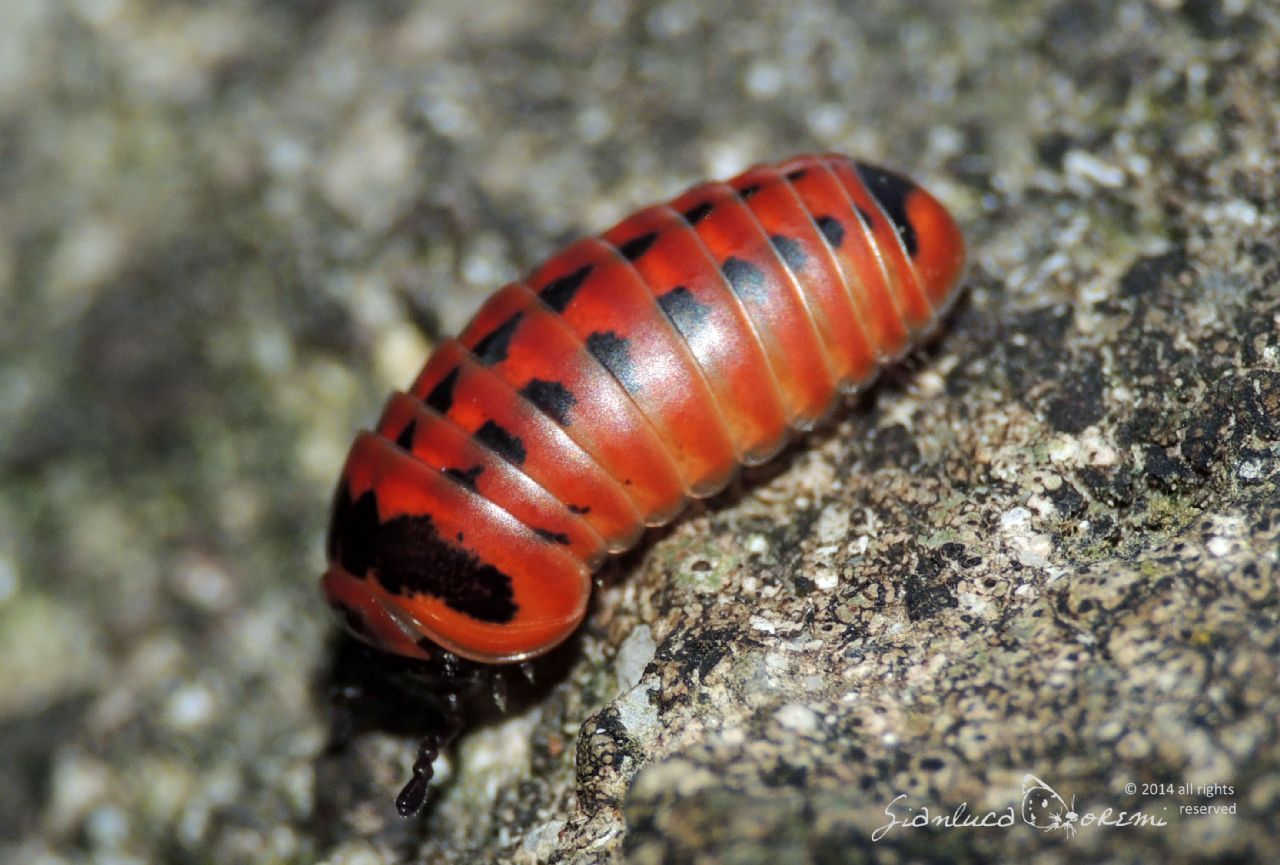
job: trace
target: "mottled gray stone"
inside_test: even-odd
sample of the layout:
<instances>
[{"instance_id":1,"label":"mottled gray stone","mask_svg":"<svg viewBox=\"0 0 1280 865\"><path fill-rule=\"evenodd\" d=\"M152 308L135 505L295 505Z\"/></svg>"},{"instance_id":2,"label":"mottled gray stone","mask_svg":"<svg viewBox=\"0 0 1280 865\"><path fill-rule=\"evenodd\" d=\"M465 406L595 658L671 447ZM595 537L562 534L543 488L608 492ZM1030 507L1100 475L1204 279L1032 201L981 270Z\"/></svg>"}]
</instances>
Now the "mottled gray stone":
<instances>
[{"instance_id":1,"label":"mottled gray stone","mask_svg":"<svg viewBox=\"0 0 1280 865\"><path fill-rule=\"evenodd\" d=\"M0 859L10 861L562 862L1277 861L1280 768L1280 13L1273 2L787 3L345 3L21 2L0 4L0 543ZM954 208L972 245L967 294L936 340L784 455L607 568L588 627L555 660L561 669L438 761L439 791L424 818L400 821L391 802L413 759L413 709L328 750L334 626L316 591L327 499L349 437L493 288L568 240L707 175L726 175L754 161L830 147L909 171ZM1078 817L1138 809L1164 825L1038 830L1020 815L1029 773L1053 788ZM899 793L898 816L1019 811L1014 827L877 830ZM1184 814L1180 805L1234 805L1234 813ZM1178 786L1231 785L1213 799Z\"/></svg>"}]
</instances>

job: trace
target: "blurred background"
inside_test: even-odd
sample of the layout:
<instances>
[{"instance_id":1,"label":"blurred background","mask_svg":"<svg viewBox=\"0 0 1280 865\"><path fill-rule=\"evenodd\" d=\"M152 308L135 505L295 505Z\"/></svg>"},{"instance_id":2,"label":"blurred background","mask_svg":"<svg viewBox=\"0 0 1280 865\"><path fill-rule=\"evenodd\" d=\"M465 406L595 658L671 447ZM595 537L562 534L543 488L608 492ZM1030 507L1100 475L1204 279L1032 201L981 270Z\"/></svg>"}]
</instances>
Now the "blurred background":
<instances>
[{"instance_id":1,"label":"blurred background","mask_svg":"<svg viewBox=\"0 0 1280 865\"><path fill-rule=\"evenodd\" d=\"M1044 863L1157 853L1169 861L1276 860L1266 827L1280 802L1276 756L1278 315L1280 11L1273 2L1194 0L1142 2L622 2L0 0L0 726L0 857L9 862L860 861L896 790L941 811L1011 805L1028 770L1095 808L1154 805L1121 796L1126 779L1234 783L1239 813L1139 831L943 833L918 841L944 859L1039 856ZM970 293L944 339L758 486L742 488L633 555L602 599L569 676L544 703L475 737L440 770L450 786L423 820L400 822L389 804L412 759L412 736L373 731L332 757L324 689L335 629L316 589L329 496L350 438L490 292L566 242L709 176L820 148L855 154L908 172L954 209L971 243ZM816 648L763 619L802 612Z\"/></svg>"}]
</instances>

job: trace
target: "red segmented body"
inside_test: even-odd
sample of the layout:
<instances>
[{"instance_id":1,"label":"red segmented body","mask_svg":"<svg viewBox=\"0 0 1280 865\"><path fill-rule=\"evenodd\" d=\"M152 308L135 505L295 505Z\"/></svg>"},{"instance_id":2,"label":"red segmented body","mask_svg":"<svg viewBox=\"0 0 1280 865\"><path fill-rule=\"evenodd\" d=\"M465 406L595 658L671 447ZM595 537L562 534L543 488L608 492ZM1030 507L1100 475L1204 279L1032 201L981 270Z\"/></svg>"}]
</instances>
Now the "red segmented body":
<instances>
[{"instance_id":1,"label":"red segmented body","mask_svg":"<svg viewBox=\"0 0 1280 865\"><path fill-rule=\"evenodd\" d=\"M592 572L606 556L633 545L645 527L671 521L689 501L721 490L740 464L765 461L783 446L793 430L808 429L830 410L838 392L863 386L931 329L955 292L964 261L964 241L948 212L930 194L898 174L829 153L755 167L729 181L696 186L671 202L639 211L600 236L579 241L489 299L460 336L439 346L408 393L393 394L375 431L359 435L343 470L330 532L325 592L356 635L381 649L427 659L440 647L480 662L510 662L542 654L570 635L584 616Z\"/></svg>"}]
</instances>

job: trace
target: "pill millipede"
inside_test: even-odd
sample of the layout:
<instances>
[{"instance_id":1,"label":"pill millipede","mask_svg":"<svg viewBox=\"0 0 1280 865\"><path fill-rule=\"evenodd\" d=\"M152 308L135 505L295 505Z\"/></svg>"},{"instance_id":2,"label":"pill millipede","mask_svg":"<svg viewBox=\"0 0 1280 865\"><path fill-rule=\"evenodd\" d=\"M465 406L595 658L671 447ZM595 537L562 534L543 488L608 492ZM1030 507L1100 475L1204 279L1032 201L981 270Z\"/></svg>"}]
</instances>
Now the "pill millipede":
<instances>
[{"instance_id":1,"label":"pill millipede","mask_svg":"<svg viewBox=\"0 0 1280 865\"><path fill-rule=\"evenodd\" d=\"M510 664L542 655L572 635L585 615L594 572L608 556L632 548L647 527L668 524L691 501L723 490L741 466L759 464L777 454L795 433L810 429L830 413L841 394L861 389L929 334L956 296L965 260L965 242L952 216L932 195L899 173L836 154L817 154L753 167L727 181L698 184L669 202L641 209L602 234L581 239L490 297L458 337L439 343L412 386L391 396L375 428L358 434L341 472L330 525L323 591L352 634L379 650L434 665L446 681L465 666ZM454 731L425 740L411 782L397 802L403 814L422 805L433 756Z\"/></svg>"}]
</instances>

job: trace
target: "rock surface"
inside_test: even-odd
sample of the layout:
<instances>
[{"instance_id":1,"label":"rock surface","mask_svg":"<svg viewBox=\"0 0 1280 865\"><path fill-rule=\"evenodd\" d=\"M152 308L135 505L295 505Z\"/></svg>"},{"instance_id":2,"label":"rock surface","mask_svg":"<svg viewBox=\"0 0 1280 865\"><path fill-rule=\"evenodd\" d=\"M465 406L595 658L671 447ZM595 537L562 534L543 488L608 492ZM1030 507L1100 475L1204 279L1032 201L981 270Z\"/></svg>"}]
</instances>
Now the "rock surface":
<instances>
[{"instance_id":1,"label":"rock surface","mask_svg":"<svg viewBox=\"0 0 1280 865\"><path fill-rule=\"evenodd\" d=\"M1280 759L1280 11L1272 2L1032 3L592 3L191 3L5 0L0 8L0 492L0 856L5 861L551 862L1277 861ZM907 169L956 210L972 244L969 290L941 338L769 468L696 510L606 571L592 618L539 698L476 731L438 765L443 785L425 818L399 821L390 802L412 759L412 717L328 751L335 628L315 591L327 497L350 435L490 291L566 241L710 174L724 176L754 161L828 147ZM888 826L896 818L1017 815L1011 827Z\"/></svg>"}]
</instances>

